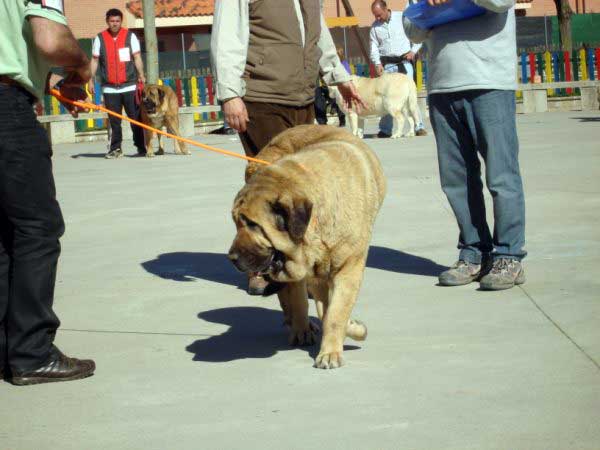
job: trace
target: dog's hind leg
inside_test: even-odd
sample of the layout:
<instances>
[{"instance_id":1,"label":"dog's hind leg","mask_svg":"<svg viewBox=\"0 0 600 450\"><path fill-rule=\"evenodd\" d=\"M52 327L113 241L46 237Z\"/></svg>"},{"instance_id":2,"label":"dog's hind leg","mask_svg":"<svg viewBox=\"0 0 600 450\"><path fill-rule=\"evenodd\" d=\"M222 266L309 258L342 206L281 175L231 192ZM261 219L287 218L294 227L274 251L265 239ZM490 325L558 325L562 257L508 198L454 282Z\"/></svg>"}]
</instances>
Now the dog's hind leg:
<instances>
[{"instance_id":1,"label":"dog's hind leg","mask_svg":"<svg viewBox=\"0 0 600 450\"><path fill-rule=\"evenodd\" d=\"M278 293L281 305L285 305L284 310L284 315L286 315L286 322L289 321L290 331L288 341L290 345L313 345L316 341L316 335L319 330L317 326L310 322L308 314L308 303L306 283L305 281L287 283Z\"/></svg>"},{"instance_id":2,"label":"dog's hind leg","mask_svg":"<svg viewBox=\"0 0 600 450\"><path fill-rule=\"evenodd\" d=\"M179 121L177 116L167 122L167 131L171 134L178 136L180 136L179 127ZM186 149L185 143L182 142L174 138L174 150L176 154L183 154L187 155L191 154L189 150Z\"/></svg>"},{"instance_id":3,"label":"dog's hind leg","mask_svg":"<svg viewBox=\"0 0 600 450\"><path fill-rule=\"evenodd\" d=\"M396 109L391 113L394 121L394 130L391 136L391 138L395 139L401 137L403 132L404 126L404 115L402 109Z\"/></svg>"}]
</instances>

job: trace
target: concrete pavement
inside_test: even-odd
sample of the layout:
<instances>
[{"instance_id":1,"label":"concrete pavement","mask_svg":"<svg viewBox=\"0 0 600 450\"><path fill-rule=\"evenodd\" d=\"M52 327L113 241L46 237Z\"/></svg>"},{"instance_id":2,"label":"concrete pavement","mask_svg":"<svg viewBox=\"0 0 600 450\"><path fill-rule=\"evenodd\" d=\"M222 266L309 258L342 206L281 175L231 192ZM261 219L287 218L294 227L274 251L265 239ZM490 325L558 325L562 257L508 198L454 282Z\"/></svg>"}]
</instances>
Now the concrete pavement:
<instances>
[{"instance_id":1,"label":"concrete pavement","mask_svg":"<svg viewBox=\"0 0 600 450\"><path fill-rule=\"evenodd\" d=\"M600 113L572 112L518 115L522 167L527 201L527 284L504 292L482 292L475 284L454 288L437 287L437 274L456 259L457 226L439 185L434 137L394 140L367 139L382 160L388 179L388 194L376 225L365 279L354 315L367 323L370 337L361 344L348 340L344 368L326 372L311 368L318 348L289 348L276 298L249 298L241 288L244 281L224 257L235 233L229 214L234 195L241 186L244 162L198 150L190 157L174 156L170 140L165 157L104 160L105 143L61 145L53 150L58 193L67 225L57 283L55 308L62 322L56 342L68 355L95 358L98 372L86 380L18 388L0 381L0 450L331 449L600 449L600 182ZM226 136L195 136L198 141L241 152L239 141Z\"/></svg>"}]
</instances>

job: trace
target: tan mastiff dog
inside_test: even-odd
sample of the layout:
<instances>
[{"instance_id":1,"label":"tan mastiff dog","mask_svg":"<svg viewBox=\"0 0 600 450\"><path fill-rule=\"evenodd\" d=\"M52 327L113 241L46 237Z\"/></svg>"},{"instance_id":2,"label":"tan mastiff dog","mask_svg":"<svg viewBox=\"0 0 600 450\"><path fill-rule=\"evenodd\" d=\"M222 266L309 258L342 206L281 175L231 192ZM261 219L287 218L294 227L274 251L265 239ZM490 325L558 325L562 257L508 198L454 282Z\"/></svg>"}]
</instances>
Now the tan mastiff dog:
<instances>
[{"instance_id":1,"label":"tan mastiff dog","mask_svg":"<svg viewBox=\"0 0 600 450\"><path fill-rule=\"evenodd\" d=\"M420 120L417 97L417 90L414 81L405 74L397 73L385 73L377 78L371 78L352 76L353 82L368 108L363 108L359 116L354 108L346 110L343 99L335 86L330 87L330 96L334 96L338 105L345 111L348 116L352 132L355 136L364 137L364 117L372 115L381 116L389 114L394 118L394 129L391 138L397 138L403 136L411 137L415 135L415 126ZM405 117L409 125L409 131L403 135Z\"/></svg>"},{"instance_id":2,"label":"tan mastiff dog","mask_svg":"<svg viewBox=\"0 0 600 450\"><path fill-rule=\"evenodd\" d=\"M244 272L258 272L275 281L285 283L284 288L278 293L286 323L290 327L289 344L308 345L315 343L318 327L309 321L307 292L315 299L319 318L323 325L323 336L315 367L326 369L341 367L344 338L348 336L356 340L365 340L367 333L366 325L350 318L362 280L374 221L385 194L385 180L379 159L360 139L341 129L326 126L302 125L281 133L257 156L273 163L269 166L249 165L247 172L247 182L235 199L232 214L237 233L228 255L237 268Z\"/></svg>"},{"instance_id":3,"label":"tan mastiff dog","mask_svg":"<svg viewBox=\"0 0 600 450\"><path fill-rule=\"evenodd\" d=\"M179 136L179 118L178 113L179 107L176 95L169 86L153 85L146 85L143 90L141 110L141 120L143 123L160 130L164 125L169 133ZM144 135L146 150L146 156L151 158L155 156L152 146L152 141L155 135L158 134L159 151L155 154L161 155L165 153L161 141L161 135L152 131L144 129ZM185 147L184 143L174 139L175 153L188 155L191 153Z\"/></svg>"}]
</instances>

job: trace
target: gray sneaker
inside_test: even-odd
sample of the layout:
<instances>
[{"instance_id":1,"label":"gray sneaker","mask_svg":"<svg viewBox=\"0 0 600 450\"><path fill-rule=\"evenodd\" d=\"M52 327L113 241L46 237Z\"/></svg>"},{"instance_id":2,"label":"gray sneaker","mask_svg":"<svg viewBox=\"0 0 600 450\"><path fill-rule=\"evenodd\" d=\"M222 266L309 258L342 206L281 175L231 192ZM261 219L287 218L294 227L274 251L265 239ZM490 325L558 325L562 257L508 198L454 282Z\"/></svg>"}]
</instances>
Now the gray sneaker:
<instances>
[{"instance_id":1,"label":"gray sneaker","mask_svg":"<svg viewBox=\"0 0 600 450\"><path fill-rule=\"evenodd\" d=\"M459 260L447 270L441 273L438 278L441 286L456 286L465 285L477 280L482 275L482 264L474 264L463 260Z\"/></svg>"},{"instance_id":2,"label":"gray sneaker","mask_svg":"<svg viewBox=\"0 0 600 450\"><path fill-rule=\"evenodd\" d=\"M114 159L122 157L123 153L121 149L119 148L118 148L108 152L105 156L106 159Z\"/></svg>"},{"instance_id":3,"label":"gray sneaker","mask_svg":"<svg viewBox=\"0 0 600 450\"><path fill-rule=\"evenodd\" d=\"M481 278L480 283L480 288L484 290L501 290L508 289L525 282L525 276L523 266L519 260L508 258L496 258L493 263L491 269L488 274Z\"/></svg>"}]
</instances>

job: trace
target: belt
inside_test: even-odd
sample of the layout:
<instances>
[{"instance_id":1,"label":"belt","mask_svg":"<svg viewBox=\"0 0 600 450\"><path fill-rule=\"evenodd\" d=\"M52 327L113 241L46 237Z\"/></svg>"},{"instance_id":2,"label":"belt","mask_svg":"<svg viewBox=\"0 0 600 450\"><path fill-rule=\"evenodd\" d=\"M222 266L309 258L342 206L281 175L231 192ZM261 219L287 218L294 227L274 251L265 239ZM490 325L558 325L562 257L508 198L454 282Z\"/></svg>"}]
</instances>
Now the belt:
<instances>
[{"instance_id":1,"label":"belt","mask_svg":"<svg viewBox=\"0 0 600 450\"><path fill-rule=\"evenodd\" d=\"M381 62L383 65L388 64L398 64L403 62L406 61L406 54L399 56L383 56L380 58Z\"/></svg>"},{"instance_id":2,"label":"belt","mask_svg":"<svg viewBox=\"0 0 600 450\"><path fill-rule=\"evenodd\" d=\"M23 85L11 78L5 75L0 75L0 86L7 86L16 88L18 91L27 96L28 101L32 104L36 102L36 97L23 87Z\"/></svg>"},{"instance_id":3,"label":"belt","mask_svg":"<svg viewBox=\"0 0 600 450\"><path fill-rule=\"evenodd\" d=\"M22 85L13 79L5 75L0 75L0 84L6 85L9 86L22 87Z\"/></svg>"}]
</instances>

